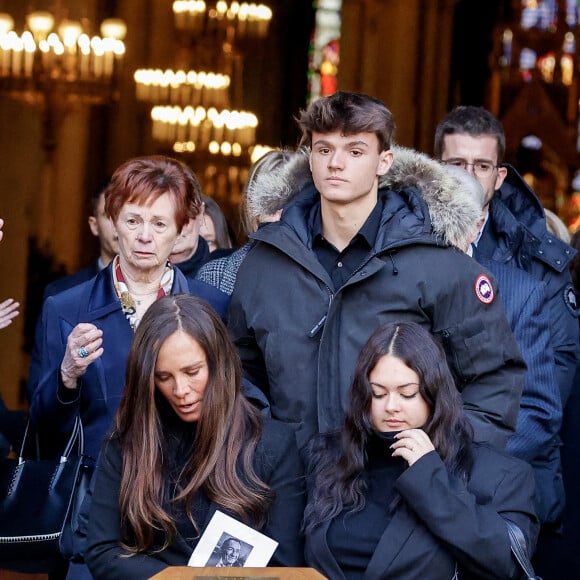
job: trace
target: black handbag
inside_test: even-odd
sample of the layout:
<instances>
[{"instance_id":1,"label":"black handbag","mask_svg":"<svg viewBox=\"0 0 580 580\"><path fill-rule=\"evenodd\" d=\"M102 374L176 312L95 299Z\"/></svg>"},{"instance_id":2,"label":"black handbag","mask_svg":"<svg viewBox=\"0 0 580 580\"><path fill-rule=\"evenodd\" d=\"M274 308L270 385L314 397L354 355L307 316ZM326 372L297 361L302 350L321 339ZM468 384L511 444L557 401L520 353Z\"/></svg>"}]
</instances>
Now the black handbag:
<instances>
[{"instance_id":1,"label":"black handbag","mask_svg":"<svg viewBox=\"0 0 580 580\"><path fill-rule=\"evenodd\" d=\"M86 460L83 456L84 441L81 419L77 417L71 434L60 457L49 459L41 459L38 434L29 420L18 459L7 458L0 461L0 568L23 572L47 572L54 568L55 563L62 562L59 544L63 529L73 507ZM34 451L30 452L31 443Z\"/></svg>"},{"instance_id":2,"label":"black handbag","mask_svg":"<svg viewBox=\"0 0 580 580\"><path fill-rule=\"evenodd\" d=\"M523 533L519 527L509 520L504 520L507 526L510 543L511 551L518 563L523 573L522 580L542 580L542 578L536 575L528 553L527 546ZM457 563L455 567L455 572L451 580L460 580L461 575L459 575Z\"/></svg>"},{"instance_id":3,"label":"black handbag","mask_svg":"<svg viewBox=\"0 0 580 580\"><path fill-rule=\"evenodd\" d=\"M94 480L95 462L93 458L84 455L81 466L76 491L73 496L59 542L60 551L63 557L73 562L80 563L84 562L84 553L86 544L88 520L91 499L93 490Z\"/></svg>"}]
</instances>

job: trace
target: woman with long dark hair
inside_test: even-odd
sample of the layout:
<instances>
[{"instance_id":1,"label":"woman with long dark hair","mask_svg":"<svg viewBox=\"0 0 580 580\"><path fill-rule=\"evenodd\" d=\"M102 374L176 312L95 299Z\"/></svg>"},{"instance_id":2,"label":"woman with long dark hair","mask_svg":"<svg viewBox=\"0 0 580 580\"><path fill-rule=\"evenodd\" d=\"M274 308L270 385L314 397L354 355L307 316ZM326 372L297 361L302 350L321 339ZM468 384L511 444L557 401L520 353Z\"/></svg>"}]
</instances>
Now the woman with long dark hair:
<instances>
[{"instance_id":1,"label":"woman with long dark hair","mask_svg":"<svg viewBox=\"0 0 580 580\"><path fill-rule=\"evenodd\" d=\"M161 298L149 308L138 327L129 355L124 393L115 421L115 428L102 449L90 516L86 560L95 578L148 578L169 565L185 565L212 515L217 508L280 542L271 562L275 565L298 566L303 562L303 547L299 529L304 506L302 471L293 431L284 425L264 418L241 394L241 365L236 351L221 320L205 302L187 294Z\"/></svg>"},{"instance_id":2,"label":"woman with long dark hair","mask_svg":"<svg viewBox=\"0 0 580 580\"><path fill-rule=\"evenodd\" d=\"M334 580L379 578L449 580L457 573L460 578L518 578L516 561L511 554L506 520L513 522L523 531L529 547L533 546L537 533L537 520L533 512L533 476L528 465L491 447L473 443L471 426L464 414L461 400L441 347L425 329L412 322L386 324L378 328L363 347L356 365L349 410L341 431L315 437L307 448L308 498L304 521L307 563Z\"/></svg>"}]
</instances>

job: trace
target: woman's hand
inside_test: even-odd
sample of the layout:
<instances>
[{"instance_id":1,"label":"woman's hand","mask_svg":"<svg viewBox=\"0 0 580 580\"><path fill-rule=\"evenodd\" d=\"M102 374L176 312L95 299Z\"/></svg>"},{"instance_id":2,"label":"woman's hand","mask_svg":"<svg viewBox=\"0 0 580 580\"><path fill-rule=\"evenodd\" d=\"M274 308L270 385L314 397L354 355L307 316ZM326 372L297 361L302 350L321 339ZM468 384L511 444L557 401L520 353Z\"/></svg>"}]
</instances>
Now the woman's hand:
<instances>
[{"instance_id":1,"label":"woman's hand","mask_svg":"<svg viewBox=\"0 0 580 580\"><path fill-rule=\"evenodd\" d=\"M407 461L410 467L413 464L424 455L435 449L428 435L422 429L409 429L401 432L395 436L396 440L391 446L394 450L392 454L395 457L401 457Z\"/></svg>"},{"instance_id":2,"label":"woman's hand","mask_svg":"<svg viewBox=\"0 0 580 580\"><path fill-rule=\"evenodd\" d=\"M68 337L65 354L60 369L63 383L65 387L72 389L76 388L78 378L84 375L88 366L102 355L104 351L102 347L102 330L98 329L95 325L88 323L78 323L74 328Z\"/></svg>"},{"instance_id":3,"label":"woman's hand","mask_svg":"<svg viewBox=\"0 0 580 580\"><path fill-rule=\"evenodd\" d=\"M17 309L19 308L20 304L12 299L8 299L0 303L0 330L10 325L15 317L19 315L19 311Z\"/></svg>"}]
</instances>

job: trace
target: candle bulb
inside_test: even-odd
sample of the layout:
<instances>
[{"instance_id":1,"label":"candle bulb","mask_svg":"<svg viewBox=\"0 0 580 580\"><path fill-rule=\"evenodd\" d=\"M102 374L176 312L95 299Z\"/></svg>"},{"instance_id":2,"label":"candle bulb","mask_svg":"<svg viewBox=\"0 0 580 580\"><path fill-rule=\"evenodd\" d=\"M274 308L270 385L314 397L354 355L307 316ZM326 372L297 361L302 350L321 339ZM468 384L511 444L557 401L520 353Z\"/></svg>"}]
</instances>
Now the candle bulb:
<instances>
[{"instance_id":1,"label":"candle bulb","mask_svg":"<svg viewBox=\"0 0 580 580\"><path fill-rule=\"evenodd\" d=\"M11 64L12 74L18 77L22 75L22 64L23 58L24 44L21 38L17 38L14 44L12 52L12 60Z\"/></svg>"},{"instance_id":2,"label":"candle bulb","mask_svg":"<svg viewBox=\"0 0 580 580\"><path fill-rule=\"evenodd\" d=\"M0 74L3 76L8 76L10 71L11 53L11 48L10 37L6 35L7 36L0 37Z\"/></svg>"},{"instance_id":3,"label":"candle bulb","mask_svg":"<svg viewBox=\"0 0 580 580\"><path fill-rule=\"evenodd\" d=\"M24 50L24 77L30 78L33 72L34 58L36 47L32 34L28 30L22 35Z\"/></svg>"}]
</instances>

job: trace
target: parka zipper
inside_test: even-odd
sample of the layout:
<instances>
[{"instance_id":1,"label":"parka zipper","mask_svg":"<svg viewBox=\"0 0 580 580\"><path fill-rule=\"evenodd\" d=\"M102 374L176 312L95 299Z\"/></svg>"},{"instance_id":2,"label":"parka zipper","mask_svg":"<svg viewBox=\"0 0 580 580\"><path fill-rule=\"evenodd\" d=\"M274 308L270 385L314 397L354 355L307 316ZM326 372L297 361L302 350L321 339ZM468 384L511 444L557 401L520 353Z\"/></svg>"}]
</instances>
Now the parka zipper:
<instances>
[{"instance_id":1,"label":"parka zipper","mask_svg":"<svg viewBox=\"0 0 580 580\"><path fill-rule=\"evenodd\" d=\"M312 338L316 337L323 328L328 316L328 311L329 313L333 300L334 294L328 285L325 285L329 292L329 300L327 309L327 313L323 315L323 316L312 328L308 334L309 337Z\"/></svg>"}]
</instances>

